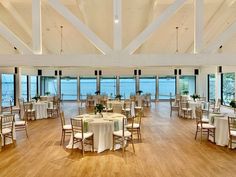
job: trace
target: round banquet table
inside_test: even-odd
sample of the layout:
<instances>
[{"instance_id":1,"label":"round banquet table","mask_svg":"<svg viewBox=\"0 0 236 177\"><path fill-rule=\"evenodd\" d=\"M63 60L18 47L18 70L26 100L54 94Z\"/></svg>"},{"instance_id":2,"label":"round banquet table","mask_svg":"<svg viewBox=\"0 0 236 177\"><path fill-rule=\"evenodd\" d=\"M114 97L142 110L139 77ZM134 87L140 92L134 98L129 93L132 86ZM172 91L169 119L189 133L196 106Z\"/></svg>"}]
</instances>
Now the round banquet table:
<instances>
[{"instance_id":1,"label":"round banquet table","mask_svg":"<svg viewBox=\"0 0 236 177\"><path fill-rule=\"evenodd\" d=\"M79 119L83 118L84 122L87 122L88 127L87 128L89 132L93 132L94 134L94 150L98 153L102 152L107 149L112 150L113 144L113 131L117 131L122 129L122 120L125 116L121 114L115 113L103 113L103 117L98 116L100 115L89 114L85 114L74 117ZM66 147L67 148L71 149L72 147L72 141L73 139L72 134L69 143ZM80 148L81 143L76 143L78 144L74 144L74 148ZM91 150L91 147L85 146L85 152L87 149L87 151Z\"/></svg>"},{"instance_id":2,"label":"round banquet table","mask_svg":"<svg viewBox=\"0 0 236 177\"><path fill-rule=\"evenodd\" d=\"M215 132L215 141L217 145L224 146L228 146L228 132L229 134L228 127L228 118L226 114L210 114L209 116L210 124L214 125L216 127ZM213 140L213 138L211 137L209 137L212 142ZM235 148L235 146L233 143L233 147Z\"/></svg>"},{"instance_id":3,"label":"round banquet table","mask_svg":"<svg viewBox=\"0 0 236 177\"><path fill-rule=\"evenodd\" d=\"M33 109L35 109L36 115L36 119L41 119L46 118L48 117L47 113L48 103L46 102L35 102L37 103L33 103Z\"/></svg>"},{"instance_id":4,"label":"round banquet table","mask_svg":"<svg viewBox=\"0 0 236 177\"><path fill-rule=\"evenodd\" d=\"M195 111L196 107L201 107L202 105L202 101L188 101L189 105L189 108L193 109L192 110L192 118L196 118L196 116Z\"/></svg>"}]
</instances>

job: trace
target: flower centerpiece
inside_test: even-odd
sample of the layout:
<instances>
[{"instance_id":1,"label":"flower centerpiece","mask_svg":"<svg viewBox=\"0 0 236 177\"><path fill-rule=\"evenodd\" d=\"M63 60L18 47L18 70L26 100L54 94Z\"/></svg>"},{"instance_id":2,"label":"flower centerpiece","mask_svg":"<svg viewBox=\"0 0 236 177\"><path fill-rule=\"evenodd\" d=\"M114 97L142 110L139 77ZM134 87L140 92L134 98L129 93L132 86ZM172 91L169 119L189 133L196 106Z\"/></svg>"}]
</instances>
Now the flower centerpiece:
<instances>
[{"instance_id":1,"label":"flower centerpiece","mask_svg":"<svg viewBox=\"0 0 236 177\"><path fill-rule=\"evenodd\" d=\"M139 95L141 95L141 94L143 91L142 90L138 90L136 93Z\"/></svg>"},{"instance_id":2,"label":"flower centerpiece","mask_svg":"<svg viewBox=\"0 0 236 177\"><path fill-rule=\"evenodd\" d=\"M45 93L46 96L50 95L50 92L48 91L46 92Z\"/></svg>"},{"instance_id":3,"label":"flower centerpiece","mask_svg":"<svg viewBox=\"0 0 236 177\"><path fill-rule=\"evenodd\" d=\"M97 95L100 95L100 90L98 90L94 93Z\"/></svg>"},{"instance_id":4,"label":"flower centerpiece","mask_svg":"<svg viewBox=\"0 0 236 177\"><path fill-rule=\"evenodd\" d=\"M236 113L236 101L234 100L230 100L232 101L228 104L233 108L234 108L234 113Z\"/></svg>"},{"instance_id":5,"label":"flower centerpiece","mask_svg":"<svg viewBox=\"0 0 236 177\"><path fill-rule=\"evenodd\" d=\"M97 114L97 111L103 118L102 112L104 108L103 104L96 104L95 108L94 112L95 110L95 114Z\"/></svg>"},{"instance_id":6,"label":"flower centerpiece","mask_svg":"<svg viewBox=\"0 0 236 177\"><path fill-rule=\"evenodd\" d=\"M189 93L189 91L188 90L184 90L182 93L184 94L182 95L188 95Z\"/></svg>"},{"instance_id":7,"label":"flower centerpiece","mask_svg":"<svg viewBox=\"0 0 236 177\"><path fill-rule=\"evenodd\" d=\"M40 101L40 96L39 95L35 95L32 99L34 99L37 103L39 99Z\"/></svg>"},{"instance_id":8,"label":"flower centerpiece","mask_svg":"<svg viewBox=\"0 0 236 177\"><path fill-rule=\"evenodd\" d=\"M191 99L192 97L195 102L195 99L199 99L200 97L200 96L196 94L192 94L194 95L191 95Z\"/></svg>"},{"instance_id":9,"label":"flower centerpiece","mask_svg":"<svg viewBox=\"0 0 236 177\"><path fill-rule=\"evenodd\" d=\"M121 100L122 95L118 94L114 97L116 98L114 99Z\"/></svg>"}]
</instances>

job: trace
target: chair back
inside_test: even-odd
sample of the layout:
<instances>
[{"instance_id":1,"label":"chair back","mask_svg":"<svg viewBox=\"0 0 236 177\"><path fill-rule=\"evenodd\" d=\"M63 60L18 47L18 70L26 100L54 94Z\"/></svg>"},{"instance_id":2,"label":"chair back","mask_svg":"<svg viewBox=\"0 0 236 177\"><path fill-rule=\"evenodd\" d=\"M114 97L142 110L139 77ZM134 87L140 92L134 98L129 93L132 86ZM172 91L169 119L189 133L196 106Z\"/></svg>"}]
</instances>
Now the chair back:
<instances>
[{"instance_id":1,"label":"chair back","mask_svg":"<svg viewBox=\"0 0 236 177\"><path fill-rule=\"evenodd\" d=\"M203 112L201 108L202 107L196 107L195 109L196 121L197 125L200 124L202 128L202 120Z\"/></svg>"},{"instance_id":2,"label":"chair back","mask_svg":"<svg viewBox=\"0 0 236 177\"><path fill-rule=\"evenodd\" d=\"M181 107L181 109L184 108L189 108L189 103L186 101L180 103Z\"/></svg>"},{"instance_id":3,"label":"chair back","mask_svg":"<svg viewBox=\"0 0 236 177\"><path fill-rule=\"evenodd\" d=\"M122 135L123 139L125 136L126 126L128 122L129 124L130 122L131 126L129 129L132 135L133 131L134 117L128 118L128 119L125 117L123 117L122 122Z\"/></svg>"},{"instance_id":4,"label":"chair back","mask_svg":"<svg viewBox=\"0 0 236 177\"><path fill-rule=\"evenodd\" d=\"M60 116L62 128L63 129L64 124L65 126L65 121L64 112L62 112L64 111L60 112Z\"/></svg>"},{"instance_id":5,"label":"chair back","mask_svg":"<svg viewBox=\"0 0 236 177\"><path fill-rule=\"evenodd\" d=\"M10 128L12 132L13 130L14 116L13 114L5 114L7 115L2 115L1 117L0 132L1 134L2 132L2 130L8 128L9 130Z\"/></svg>"},{"instance_id":6,"label":"chair back","mask_svg":"<svg viewBox=\"0 0 236 177\"><path fill-rule=\"evenodd\" d=\"M138 114L134 119L134 123L139 124L140 127L141 125L142 115L140 111Z\"/></svg>"},{"instance_id":7,"label":"chair back","mask_svg":"<svg viewBox=\"0 0 236 177\"><path fill-rule=\"evenodd\" d=\"M84 135L83 131L84 133L83 127L84 129L83 124L83 119L81 118L71 118L70 121L71 119L72 132L74 136L76 133L82 133L82 139L84 139Z\"/></svg>"},{"instance_id":8,"label":"chair back","mask_svg":"<svg viewBox=\"0 0 236 177\"><path fill-rule=\"evenodd\" d=\"M125 100L124 103L124 109L129 108L131 108L131 100Z\"/></svg>"},{"instance_id":9,"label":"chair back","mask_svg":"<svg viewBox=\"0 0 236 177\"><path fill-rule=\"evenodd\" d=\"M229 134L230 136L232 131L236 131L236 117L232 117L228 116L228 126Z\"/></svg>"},{"instance_id":10,"label":"chair back","mask_svg":"<svg viewBox=\"0 0 236 177\"><path fill-rule=\"evenodd\" d=\"M122 113L122 105L120 104L113 104L112 107L114 113Z\"/></svg>"}]
</instances>

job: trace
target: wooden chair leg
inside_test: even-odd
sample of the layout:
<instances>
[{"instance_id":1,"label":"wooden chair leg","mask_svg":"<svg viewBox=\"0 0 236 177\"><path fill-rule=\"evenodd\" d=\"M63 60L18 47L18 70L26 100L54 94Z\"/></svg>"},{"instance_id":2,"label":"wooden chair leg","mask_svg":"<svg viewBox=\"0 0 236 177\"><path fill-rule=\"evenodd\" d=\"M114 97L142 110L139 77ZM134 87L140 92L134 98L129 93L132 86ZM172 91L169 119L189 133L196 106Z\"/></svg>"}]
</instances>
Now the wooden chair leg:
<instances>
[{"instance_id":1,"label":"wooden chair leg","mask_svg":"<svg viewBox=\"0 0 236 177\"><path fill-rule=\"evenodd\" d=\"M92 150L94 153L94 134L92 137Z\"/></svg>"},{"instance_id":2,"label":"wooden chair leg","mask_svg":"<svg viewBox=\"0 0 236 177\"><path fill-rule=\"evenodd\" d=\"M82 147L82 156L84 156L84 140L81 141Z\"/></svg>"},{"instance_id":3,"label":"wooden chair leg","mask_svg":"<svg viewBox=\"0 0 236 177\"><path fill-rule=\"evenodd\" d=\"M112 147L113 151L115 151L115 139L113 134L113 149Z\"/></svg>"},{"instance_id":4,"label":"wooden chair leg","mask_svg":"<svg viewBox=\"0 0 236 177\"><path fill-rule=\"evenodd\" d=\"M27 127L25 124L25 130L27 138L28 138L28 134Z\"/></svg>"},{"instance_id":5,"label":"wooden chair leg","mask_svg":"<svg viewBox=\"0 0 236 177\"><path fill-rule=\"evenodd\" d=\"M62 145L63 137L63 133L64 135L63 131L64 132L62 129L61 140L60 145Z\"/></svg>"},{"instance_id":6,"label":"wooden chair leg","mask_svg":"<svg viewBox=\"0 0 236 177\"><path fill-rule=\"evenodd\" d=\"M197 125L195 136L195 140L196 140L198 131L198 127Z\"/></svg>"},{"instance_id":7,"label":"wooden chair leg","mask_svg":"<svg viewBox=\"0 0 236 177\"><path fill-rule=\"evenodd\" d=\"M132 134L131 136L131 141L133 149L134 154L135 152L135 151L133 139Z\"/></svg>"}]
</instances>

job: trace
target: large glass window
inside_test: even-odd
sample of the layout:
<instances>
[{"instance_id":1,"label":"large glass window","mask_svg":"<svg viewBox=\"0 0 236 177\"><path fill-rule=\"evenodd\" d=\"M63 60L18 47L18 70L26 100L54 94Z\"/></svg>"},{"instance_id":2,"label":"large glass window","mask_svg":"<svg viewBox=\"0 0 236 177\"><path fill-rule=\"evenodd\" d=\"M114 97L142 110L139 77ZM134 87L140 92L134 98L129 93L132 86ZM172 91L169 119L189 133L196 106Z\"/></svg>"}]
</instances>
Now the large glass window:
<instances>
[{"instance_id":1,"label":"large glass window","mask_svg":"<svg viewBox=\"0 0 236 177\"><path fill-rule=\"evenodd\" d=\"M170 93L174 96L176 92L176 77L174 76L160 76L158 79L159 95L159 99L169 99L170 97Z\"/></svg>"},{"instance_id":2,"label":"large glass window","mask_svg":"<svg viewBox=\"0 0 236 177\"><path fill-rule=\"evenodd\" d=\"M179 84L180 94L182 94L187 91L188 91L188 94L191 95L195 93L195 89L196 85L195 87L196 80L195 82L196 78L195 76L180 76L179 79Z\"/></svg>"},{"instance_id":3,"label":"large glass window","mask_svg":"<svg viewBox=\"0 0 236 177\"><path fill-rule=\"evenodd\" d=\"M15 81L14 83L14 75L12 74L2 74L2 106L10 106L10 98L14 104L15 95L14 86Z\"/></svg>"},{"instance_id":4,"label":"large glass window","mask_svg":"<svg viewBox=\"0 0 236 177\"><path fill-rule=\"evenodd\" d=\"M114 98L116 94L116 77L102 77L100 80L100 90L101 94L105 94L109 96L110 98Z\"/></svg>"},{"instance_id":5,"label":"large glass window","mask_svg":"<svg viewBox=\"0 0 236 177\"><path fill-rule=\"evenodd\" d=\"M62 77L61 80L61 98L64 100L77 100L77 78L75 77Z\"/></svg>"},{"instance_id":6,"label":"large glass window","mask_svg":"<svg viewBox=\"0 0 236 177\"><path fill-rule=\"evenodd\" d=\"M130 95L135 95L135 78L133 77L120 77L120 93L122 96L122 98L126 99L130 98Z\"/></svg>"},{"instance_id":7,"label":"large glass window","mask_svg":"<svg viewBox=\"0 0 236 177\"><path fill-rule=\"evenodd\" d=\"M235 97L235 74L233 73L225 73L223 74L222 75L222 99L223 105L229 105L229 104Z\"/></svg>"},{"instance_id":8,"label":"large glass window","mask_svg":"<svg viewBox=\"0 0 236 177\"><path fill-rule=\"evenodd\" d=\"M143 94L151 94L151 99L155 99L156 93L156 77L140 77L139 81L140 85L140 87L139 87L142 92L143 90Z\"/></svg>"},{"instance_id":9,"label":"large glass window","mask_svg":"<svg viewBox=\"0 0 236 177\"><path fill-rule=\"evenodd\" d=\"M30 76L30 98L31 98L35 96L36 96L37 92L37 76Z\"/></svg>"},{"instance_id":10,"label":"large glass window","mask_svg":"<svg viewBox=\"0 0 236 177\"><path fill-rule=\"evenodd\" d=\"M86 99L88 93L89 94L94 95L96 91L96 86L97 82L95 77L80 77L80 98L81 100Z\"/></svg>"},{"instance_id":11,"label":"large glass window","mask_svg":"<svg viewBox=\"0 0 236 177\"><path fill-rule=\"evenodd\" d=\"M215 100L215 74L209 74L208 77L208 100L211 101Z\"/></svg>"},{"instance_id":12,"label":"large glass window","mask_svg":"<svg viewBox=\"0 0 236 177\"><path fill-rule=\"evenodd\" d=\"M25 75L21 75L21 98L23 98L26 102L27 100L27 89L28 91L27 84L27 76Z\"/></svg>"},{"instance_id":13,"label":"large glass window","mask_svg":"<svg viewBox=\"0 0 236 177\"><path fill-rule=\"evenodd\" d=\"M57 81L56 77L50 76L42 76L41 79L41 84L42 92L40 92L44 95L46 95L44 94L48 92L52 95L57 95Z\"/></svg>"}]
</instances>

